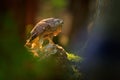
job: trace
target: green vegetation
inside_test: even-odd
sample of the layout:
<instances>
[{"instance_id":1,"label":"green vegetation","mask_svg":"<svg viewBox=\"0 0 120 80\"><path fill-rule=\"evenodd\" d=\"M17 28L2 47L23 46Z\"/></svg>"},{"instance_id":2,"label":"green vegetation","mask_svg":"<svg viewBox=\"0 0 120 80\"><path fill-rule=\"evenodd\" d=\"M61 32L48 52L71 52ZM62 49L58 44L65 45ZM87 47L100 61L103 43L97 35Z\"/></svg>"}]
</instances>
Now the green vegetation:
<instances>
[{"instance_id":1,"label":"green vegetation","mask_svg":"<svg viewBox=\"0 0 120 80\"><path fill-rule=\"evenodd\" d=\"M73 62L78 62L82 61L82 58L79 56L75 55L72 53L67 53L68 58L67 56L68 60L69 60Z\"/></svg>"}]
</instances>

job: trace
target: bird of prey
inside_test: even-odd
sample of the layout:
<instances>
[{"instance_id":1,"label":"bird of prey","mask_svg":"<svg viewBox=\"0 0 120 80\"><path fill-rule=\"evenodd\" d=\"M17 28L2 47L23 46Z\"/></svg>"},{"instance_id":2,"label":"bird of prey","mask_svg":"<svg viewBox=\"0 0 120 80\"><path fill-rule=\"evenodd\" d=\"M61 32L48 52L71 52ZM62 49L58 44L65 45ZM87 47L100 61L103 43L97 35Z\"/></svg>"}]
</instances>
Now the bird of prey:
<instances>
[{"instance_id":1,"label":"bird of prey","mask_svg":"<svg viewBox=\"0 0 120 80\"><path fill-rule=\"evenodd\" d=\"M46 18L48 19L44 19L37 23L33 29L31 30L30 35L26 43L26 45L27 45L33 41L35 40L33 39L39 38L39 41L41 39L45 39L46 37L49 41L53 41L52 40L53 37L58 35L61 31L62 26L63 22L63 20L62 19L50 18Z\"/></svg>"}]
</instances>

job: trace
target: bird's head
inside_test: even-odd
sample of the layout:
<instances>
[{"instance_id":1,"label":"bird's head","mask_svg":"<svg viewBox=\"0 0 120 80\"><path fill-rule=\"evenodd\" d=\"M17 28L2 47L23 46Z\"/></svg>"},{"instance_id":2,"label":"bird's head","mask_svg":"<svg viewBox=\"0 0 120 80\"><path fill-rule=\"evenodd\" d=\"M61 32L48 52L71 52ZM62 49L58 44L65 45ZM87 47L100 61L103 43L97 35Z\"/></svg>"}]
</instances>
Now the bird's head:
<instances>
[{"instance_id":1,"label":"bird's head","mask_svg":"<svg viewBox=\"0 0 120 80\"><path fill-rule=\"evenodd\" d=\"M44 19L40 22L44 22L48 24L52 27L58 27L58 26L63 24L63 20L62 19L52 18L46 18L48 19Z\"/></svg>"}]
</instances>

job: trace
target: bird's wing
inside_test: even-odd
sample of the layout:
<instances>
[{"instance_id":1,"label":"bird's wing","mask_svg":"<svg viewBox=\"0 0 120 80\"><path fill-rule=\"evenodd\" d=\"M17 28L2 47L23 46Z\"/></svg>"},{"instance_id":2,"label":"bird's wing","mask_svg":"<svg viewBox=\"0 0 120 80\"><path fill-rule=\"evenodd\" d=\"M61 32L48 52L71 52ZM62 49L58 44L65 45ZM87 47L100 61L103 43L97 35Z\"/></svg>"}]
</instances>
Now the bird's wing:
<instances>
[{"instance_id":1,"label":"bird's wing","mask_svg":"<svg viewBox=\"0 0 120 80\"><path fill-rule=\"evenodd\" d=\"M35 38L41 35L45 32L47 27L49 26L47 23L43 22L39 22L32 30L30 33L29 40L30 41L34 40Z\"/></svg>"}]
</instances>

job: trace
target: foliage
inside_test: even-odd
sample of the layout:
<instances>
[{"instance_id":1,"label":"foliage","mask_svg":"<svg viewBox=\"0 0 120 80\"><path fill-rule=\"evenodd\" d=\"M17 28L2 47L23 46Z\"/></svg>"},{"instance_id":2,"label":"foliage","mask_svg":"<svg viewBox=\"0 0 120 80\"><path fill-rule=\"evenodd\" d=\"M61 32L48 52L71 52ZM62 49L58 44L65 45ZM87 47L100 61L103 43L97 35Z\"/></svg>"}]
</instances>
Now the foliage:
<instances>
[{"instance_id":1,"label":"foliage","mask_svg":"<svg viewBox=\"0 0 120 80\"><path fill-rule=\"evenodd\" d=\"M73 62L78 62L82 61L82 58L79 56L75 55L72 53L67 53L68 58L67 56L68 60L69 60Z\"/></svg>"}]
</instances>

